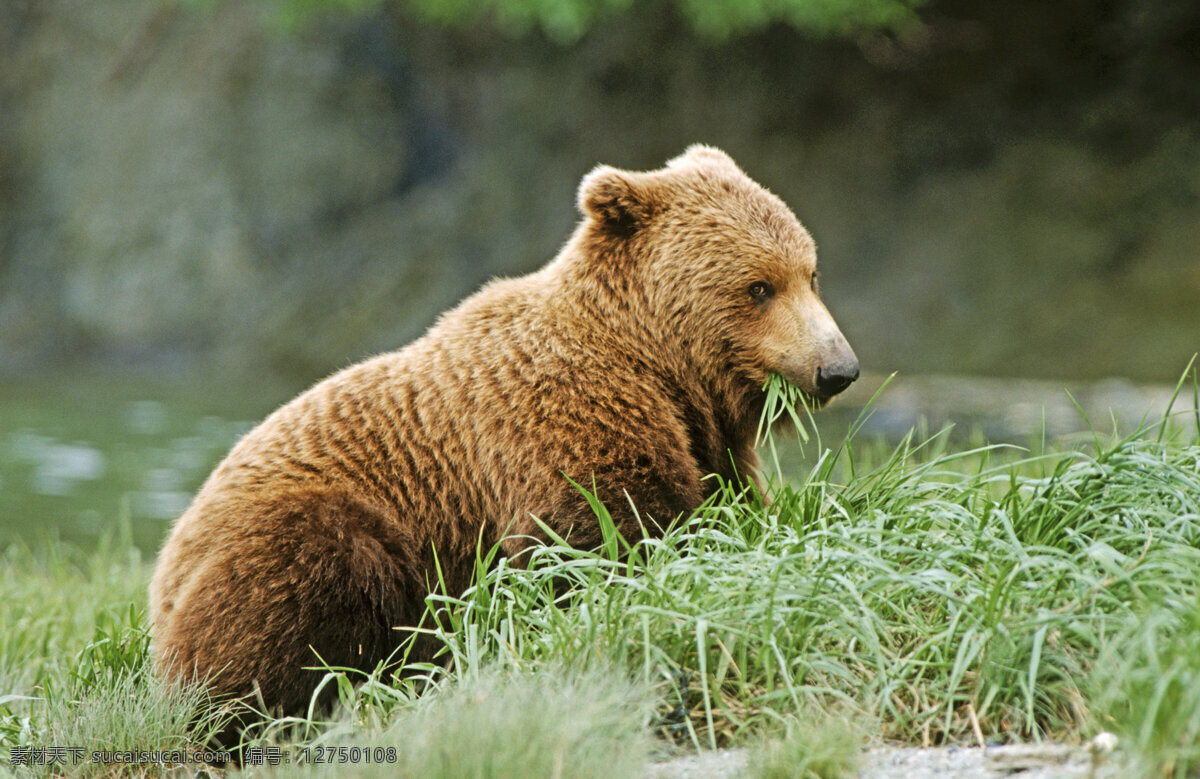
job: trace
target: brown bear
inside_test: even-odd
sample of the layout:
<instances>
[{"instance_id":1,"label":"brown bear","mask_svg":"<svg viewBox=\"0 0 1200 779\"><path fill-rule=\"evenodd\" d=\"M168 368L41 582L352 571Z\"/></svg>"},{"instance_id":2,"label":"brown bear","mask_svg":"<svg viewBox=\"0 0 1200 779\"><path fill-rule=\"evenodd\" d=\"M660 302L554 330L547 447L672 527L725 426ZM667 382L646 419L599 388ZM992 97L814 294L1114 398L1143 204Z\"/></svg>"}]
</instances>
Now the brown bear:
<instances>
[{"instance_id":1,"label":"brown bear","mask_svg":"<svg viewBox=\"0 0 1200 779\"><path fill-rule=\"evenodd\" d=\"M332 375L275 412L239 442L208 479L162 549L150 588L150 615L157 668L169 678L197 675L216 693L240 696L258 691L267 705L284 714L303 711L323 674L306 668L319 663L370 670L386 659L407 635L396 628L417 625L439 573L453 595L468 587L478 546L516 558L541 533L534 516L576 546L599 543L599 525L586 500L566 477L596 490L625 537L634 540L697 508L715 488L710 473L731 481L755 476L758 461L752 445L770 372L780 373L820 406L859 375L856 357L818 296L814 241L782 201L748 178L725 153L711 147L694 146L659 170L634 173L600 165L582 180L577 199L583 220L552 262L526 277L493 282L446 314L418 341ZM426 646L408 659L430 660Z\"/></svg>"}]
</instances>

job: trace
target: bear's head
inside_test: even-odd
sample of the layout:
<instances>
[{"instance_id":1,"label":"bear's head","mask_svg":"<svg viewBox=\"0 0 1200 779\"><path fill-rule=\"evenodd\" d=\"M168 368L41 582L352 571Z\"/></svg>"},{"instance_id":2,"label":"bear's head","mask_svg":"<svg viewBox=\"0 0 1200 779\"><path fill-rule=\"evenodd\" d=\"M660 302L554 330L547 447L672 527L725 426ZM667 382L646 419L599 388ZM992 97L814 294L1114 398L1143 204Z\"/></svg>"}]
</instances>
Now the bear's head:
<instances>
[{"instance_id":1,"label":"bear's head","mask_svg":"<svg viewBox=\"0 0 1200 779\"><path fill-rule=\"evenodd\" d=\"M847 388L859 375L858 359L818 295L815 243L781 199L748 178L723 151L698 144L657 171L631 172L600 165L584 178L579 193L586 261L605 286L629 297L622 302L638 311L666 359L677 358L719 394L756 398L771 372L775 372L805 392L817 407Z\"/></svg>"}]
</instances>

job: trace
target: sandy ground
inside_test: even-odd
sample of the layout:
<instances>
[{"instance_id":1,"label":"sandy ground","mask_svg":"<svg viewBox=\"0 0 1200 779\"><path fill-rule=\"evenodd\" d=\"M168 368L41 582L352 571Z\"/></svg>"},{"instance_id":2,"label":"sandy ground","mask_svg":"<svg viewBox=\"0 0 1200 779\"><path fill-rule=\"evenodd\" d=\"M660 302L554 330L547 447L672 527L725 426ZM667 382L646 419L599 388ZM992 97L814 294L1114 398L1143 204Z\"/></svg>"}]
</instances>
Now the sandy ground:
<instances>
[{"instance_id":1,"label":"sandy ground","mask_svg":"<svg viewBox=\"0 0 1200 779\"><path fill-rule=\"evenodd\" d=\"M996 779L1003 777L1019 777L1023 779L1071 779L1076 777L1094 779L1115 779L1130 775L1129 769L1101 748L1052 744L996 746L984 749L956 747L930 749L883 747L866 750L861 758L857 775L861 779L925 779L929 778ZM655 764L647 774L652 779L733 779L747 774L749 754L746 750L718 750Z\"/></svg>"}]
</instances>

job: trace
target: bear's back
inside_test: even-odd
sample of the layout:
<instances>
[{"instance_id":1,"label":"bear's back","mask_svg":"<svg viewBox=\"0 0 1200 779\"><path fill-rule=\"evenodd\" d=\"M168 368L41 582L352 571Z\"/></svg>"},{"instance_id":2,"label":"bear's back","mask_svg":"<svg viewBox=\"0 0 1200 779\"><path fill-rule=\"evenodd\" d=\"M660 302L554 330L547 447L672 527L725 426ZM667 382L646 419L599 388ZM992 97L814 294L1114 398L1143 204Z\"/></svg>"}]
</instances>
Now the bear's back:
<instances>
[{"instance_id":1,"label":"bear's back","mask_svg":"<svg viewBox=\"0 0 1200 779\"><path fill-rule=\"evenodd\" d=\"M461 562L505 536L544 536L531 517L549 522L567 506L587 506L565 475L589 486L615 468L633 444L657 454L639 459L639 481L649 495L637 505L654 507L658 479L699 483L698 471L661 458L687 451L686 433L675 421L671 401L637 370L645 355L614 352L606 334L613 324L563 312L564 299L553 276L545 273L491 284L447 314L427 334L400 351L380 355L336 373L280 408L245 436L213 472L175 528L160 561L152 592L152 622L172 611L192 581L202 578L217 556L281 532L278 508L314 491L343 496L369 507L400 528L411 546L436 552L445 561ZM621 492L606 498L625 500Z\"/></svg>"}]
</instances>

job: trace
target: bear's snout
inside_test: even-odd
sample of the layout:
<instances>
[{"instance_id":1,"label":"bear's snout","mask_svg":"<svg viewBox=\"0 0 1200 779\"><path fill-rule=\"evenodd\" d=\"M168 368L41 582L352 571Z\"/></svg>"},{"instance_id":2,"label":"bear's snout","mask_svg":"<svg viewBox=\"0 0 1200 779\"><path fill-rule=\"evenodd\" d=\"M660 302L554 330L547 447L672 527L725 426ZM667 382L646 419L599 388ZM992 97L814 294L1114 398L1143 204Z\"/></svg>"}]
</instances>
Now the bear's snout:
<instances>
[{"instance_id":1,"label":"bear's snout","mask_svg":"<svg viewBox=\"0 0 1200 779\"><path fill-rule=\"evenodd\" d=\"M834 332L827 336L827 342L822 354L819 358L815 374L815 383L818 396L824 399L830 398L846 390L860 376L859 363L853 350L841 332L833 324Z\"/></svg>"},{"instance_id":2,"label":"bear's snout","mask_svg":"<svg viewBox=\"0 0 1200 779\"><path fill-rule=\"evenodd\" d=\"M836 362L827 366L821 366L817 368L816 383L819 394L824 397L832 397L847 389L859 376L859 366L856 359L851 358L847 361Z\"/></svg>"},{"instance_id":3,"label":"bear's snout","mask_svg":"<svg viewBox=\"0 0 1200 779\"><path fill-rule=\"evenodd\" d=\"M772 369L808 394L821 407L830 399L847 389L860 375L859 361L853 349L822 302L814 295L805 295L790 309L781 311L783 324L778 329L788 336L788 345L780 350L779 359Z\"/></svg>"}]
</instances>

